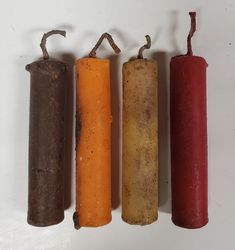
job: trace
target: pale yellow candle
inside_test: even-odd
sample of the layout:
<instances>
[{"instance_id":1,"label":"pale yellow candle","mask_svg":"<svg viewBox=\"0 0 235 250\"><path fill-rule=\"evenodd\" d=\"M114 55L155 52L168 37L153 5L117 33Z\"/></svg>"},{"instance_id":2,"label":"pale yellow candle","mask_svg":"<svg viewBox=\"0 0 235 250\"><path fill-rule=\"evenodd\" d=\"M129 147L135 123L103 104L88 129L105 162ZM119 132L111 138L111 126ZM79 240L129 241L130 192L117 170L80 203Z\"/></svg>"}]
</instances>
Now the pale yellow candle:
<instances>
[{"instance_id":1,"label":"pale yellow candle","mask_svg":"<svg viewBox=\"0 0 235 250\"><path fill-rule=\"evenodd\" d=\"M149 48L151 41L149 36L146 36L148 43L140 49L138 58L134 60L127 62L123 65L123 163L122 198L122 219L129 224L135 224L142 225L149 224L157 220L158 214L158 139L157 88L157 63L153 60L142 59L142 53L145 48Z\"/></svg>"}]
</instances>

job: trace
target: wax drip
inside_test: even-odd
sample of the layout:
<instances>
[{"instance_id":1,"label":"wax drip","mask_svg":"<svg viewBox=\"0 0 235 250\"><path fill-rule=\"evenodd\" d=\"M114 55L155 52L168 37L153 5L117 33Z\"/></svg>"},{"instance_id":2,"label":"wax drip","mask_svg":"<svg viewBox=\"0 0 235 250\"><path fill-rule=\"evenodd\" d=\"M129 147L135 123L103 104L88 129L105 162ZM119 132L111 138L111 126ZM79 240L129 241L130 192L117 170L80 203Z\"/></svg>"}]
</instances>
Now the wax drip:
<instances>
[{"instance_id":1,"label":"wax drip","mask_svg":"<svg viewBox=\"0 0 235 250\"><path fill-rule=\"evenodd\" d=\"M137 58L139 59L143 59L143 52L145 49L149 49L151 46L151 39L149 35L144 36L146 37L146 39L147 43L140 48L138 54Z\"/></svg>"},{"instance_id":2,"label":"wax drip","mask_svg":"<svg viewBox=\"0 0 235 250\"><path fill-rule=\"evenodd\" d=\"M94 47L89 54L89 57L96 58L96 52L99 47L105 38L107 39L110 45L113 49L116 54L120 53L121 51L117 45L115 43L111 35L107 33L103 33L98 41Z\"/></svg>"},{"instance_id":3,"label":"wax drip","mask_svg":"<svg viewBox=\"0 0 235 250\"><path fill-rule=\"evenodd\" d=\"M44 34L41 40L40 46L42 50L43 55L43 59L45 60L49 59L49 55L46 48L46 42L48 37L55 34L59 34L65 37L66 35L66 31L57 30L53 30L49 32Z\"/></svg>"},{"instance_id":4,"label":"wax drip","mask_svg":"<svg viewBox=\"0 0 235 250\"><path fill-rule=\"evenodd\" d=\"M196 12L189 12L189 14L191 18L191 26L190 31L187 38L187 55L192 56L193 54L191 42L191 38L192 38L194 33L196 30Z\"/></svg>"},{"instance_id":5,"label":"wax drip","mask_svg":"<svg viewBox=\"0 0 235 250\"><path fill-rule=\"evenodd\" d=\"M73 216L73 220L75 229L79 230L81 227L79 221L79 217L77 213L78 212L74 212Z\"/></svg>"}]
</instances>

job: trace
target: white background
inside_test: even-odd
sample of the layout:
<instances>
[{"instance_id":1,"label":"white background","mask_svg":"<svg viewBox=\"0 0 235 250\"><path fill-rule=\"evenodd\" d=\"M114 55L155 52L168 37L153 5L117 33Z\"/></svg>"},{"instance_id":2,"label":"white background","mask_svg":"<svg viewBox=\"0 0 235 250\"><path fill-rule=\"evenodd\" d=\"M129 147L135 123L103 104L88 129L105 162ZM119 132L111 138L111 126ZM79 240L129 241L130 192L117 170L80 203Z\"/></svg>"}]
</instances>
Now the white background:
<instances>
[{"instance_id":1,"label":"white background","mask_svg":"<svg viewBox=\"0 0 235 250\"><path fill-rule=\"evenodd\" d=\"M1 1L0 16L1 44L0 77L1 89L0 98L0 249L28 250L42 249L121 250L137 249L158 250L230 250L235 249L234 231L235 215L234 182L235 166L235 33L235 0L182 0L178 1L162 0L106 0L92 1L70 0L44 0L38 1L26 0L16 1ZM118 155L120 146L118 131L120 120L117 95L121 96L121 64L136 54L138 49L145 41L144 34L152 35L152 49L145 53L146 57L155 57L158 61L160 70L159 74L160 152L160 206L159 218L156 223L144 227L128 225L121 220L120 205L113 210L113 220L109 225L98 228L83 228L77 232L73 227L72 216L75 208L74 195L74 164L72 168L72 203L65 213L65 220L58 225L45 228L38 228L28 225L26 221L27 210L28 138L29 108L29 73L25 71L25 65L39 58L41 54L39 43L43 33L55 28L67 30L67 38L56 36L47 41L50 54L58 58L60 54L65 53L76 58L86 56L103 32L110 32L122 50L122 55L112 58L112 84L114 128L114 145L115 186L120 175ZM209 224L202 229L188 230L174 226L171 221L170 200L168 109L169 60L172 55L186 52L186 38L189 30L190 20L188 11L197 11L197 31L193 39L194 54L204 56L209 64L207 81L208 99L209 184ZM99 51L99 56L106 57L113 54L106 41ZM116 200L118 196L114 189Z\"/></svg>"}]
</instances>

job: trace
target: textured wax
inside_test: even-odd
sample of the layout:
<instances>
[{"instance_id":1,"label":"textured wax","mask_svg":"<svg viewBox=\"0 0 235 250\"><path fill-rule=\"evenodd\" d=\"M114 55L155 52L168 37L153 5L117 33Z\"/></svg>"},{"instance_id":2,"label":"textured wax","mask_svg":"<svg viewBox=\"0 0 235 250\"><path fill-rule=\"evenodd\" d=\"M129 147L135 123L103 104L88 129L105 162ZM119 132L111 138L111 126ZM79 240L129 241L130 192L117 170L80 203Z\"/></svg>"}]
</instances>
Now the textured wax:
<instances>
[{"instance_id":1,"label":"textured wax","mask_svg":"<svg viewBox=\"0 0 235 250\"><path fill-rule=\"evenodd\" d=\"M67 68L65 63L56 60L50 59L45 56L42 60L36 61L26 66L26 68L30 73L31 77L30 92L30 113L29 136L29 168L28 201L28 223L32 225L41 227L56 224L62 221L64 217L64 123L65 95L66 79L65 77ZM58 34L57 30L44 35Z\"/></svg>"},{"instance_id":2,"label":"textured wax","mask_svg":"<svg viewBox=\"0 0 235 250\"><path fill-rule=\"evenodd\" d=\"M195 17L196 13L190 13L192 21L191 30L188 39L188 53L185 55L173 57L170 64L170 104L171 126L171 158L172 202L172 220L178 226L189 228L198 228L203 226L208 223L207 184L207 130L206 107L206 72L207 64L204 58L192 55L191 38L196 28Z\"/></svg>"},{"instance_id":3,"label":"textured wax","mask_svg":"<svg viewBox=\"0 0 235 250\"><path fill-rule=\"evenodd\" d=\"M89 57L80 59L76 61L77 77L77 99L76 108L77 112L76 155L76 211L74 215L74 220L75 228L86 227L96 227L104 225L111 221L111 121L112 123L111 108L110 79L110 61L107 59L101 59L95 58L95 51L98 46L92 50ZM98 42L99 45L105 37L112 42L114 42L109 34L104 33Z\"/></svg>"},{"instance_id":4,"label":"textured wax","mask_svg":"<svg viewBox=\"0 0 235 250\"><path fill-rule=\"evenodd\" d=\"M141 58L124 63L123 68L123 147L122 193L122 219L126 222L130 224L147 225L157 220L158 214L158 126L157 97L157 64L154 60L150 60Z\"/></svg>"}]
</instances>

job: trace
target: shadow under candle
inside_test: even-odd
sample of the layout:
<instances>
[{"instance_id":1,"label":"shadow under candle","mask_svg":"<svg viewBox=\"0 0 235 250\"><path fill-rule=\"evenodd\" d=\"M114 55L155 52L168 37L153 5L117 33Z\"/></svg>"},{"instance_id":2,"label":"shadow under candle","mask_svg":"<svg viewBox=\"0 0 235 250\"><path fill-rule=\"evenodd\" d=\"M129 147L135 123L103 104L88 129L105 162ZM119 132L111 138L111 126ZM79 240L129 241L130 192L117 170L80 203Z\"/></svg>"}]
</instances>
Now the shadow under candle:
<instances>
[{"instance_id":1,"label":"shadow under candle","mask_svg":"<svg viewBox=\"0 0 235 250\"><path fill-rule=\"evenodd\" d=\"M74 137L75 129L74 130L75 124L74 126L75 118L74 120L75 114L75 94L74 67L75 55L68 53L61 55L61 60L68 64L68 69L66 77L66 87L65 110L65 148L64 179L64 210L68 209L71 205L72 197L72 178L73 168L75 165L74 157L75 153L74 146L75 141Z\"/></svg>"},{"instance_id":2,"label":"shadow under candle","mask_svg":"<svg viewBox=\"0 0 235 250\"><path fill-rule=\"evenodd\" d=\"M178 28L178 11L170 11L169 14L170 25L169 28L169 36L173 49L170 53L163 51L156 52L152 54L152 58L157 61L158 65L158 128L159 156L158 154L159 160L159 211L167 213L171 213L171 201L172 203L171 194L171 158L170 135L170 61L172 56L179 54L179 49L176 38L176 32Z\"/></svg>"},{"instance_id":3,"label":"shadow under candle","mask_svg":"<svg viewBox=\"0 0 235 250\"><path fill-rule=\"evenodd\" d=\"M169 69L168 62L168 54L163 51L159 51L161 52L156 52L152 54L152 59L156 60L158 64L158 147L159 175L159 210L167 213L171 213L171 184L170 179L171 181L170 172L170 147L169 112L169 83L168 78L169 72L168 67Z\"/></svg>"},{"instance_id":4,"label":"shadow under candle","mask_svg":"<svg viewBox=\"0 0 235 250\"><path fill-rule=\"evenodd\" d=\"M23 212L27 215L28 187L28 140L29 118L30 91L30 77L28 73L25 69L25 66L30 63L31 63L29 55L19 56L14 66L17 72L17 81L14 82L14 91L12 94L12 98L14 98L14 102L13 125L17 123L17 126L10 126L13 140L12 141L12 154L15 156L10 159L13 175L12 177L13 181L11 186L13 199L11 199L12 203L12 207L16 210Z\"/></svg>"},{"instance_id":5,"label":"shadow under candle","mask_svg":"<svg viewBox=\"0 0 235 250\"><path fill-rule=\"evenodd\" d=\"M118 75L119 75L119 55L113 55L109 57L110 63L110 73L111 95L111 109L112 115L111 138L111 197L112 210L118 208L120 204L120 84Z\"/></svg>"}]
</instances>

